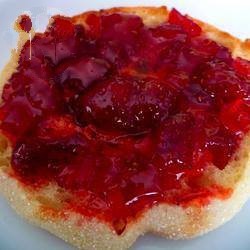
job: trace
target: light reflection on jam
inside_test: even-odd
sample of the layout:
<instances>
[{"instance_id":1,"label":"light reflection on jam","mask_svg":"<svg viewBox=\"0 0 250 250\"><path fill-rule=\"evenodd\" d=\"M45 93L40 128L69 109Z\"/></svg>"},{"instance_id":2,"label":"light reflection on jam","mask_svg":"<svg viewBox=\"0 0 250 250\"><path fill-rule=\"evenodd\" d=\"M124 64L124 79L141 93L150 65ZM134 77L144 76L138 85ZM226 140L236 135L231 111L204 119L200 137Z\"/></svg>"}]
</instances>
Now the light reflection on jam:
<instances>
[{"instance_id":1,"label":"light reflection on jam","mask_svg":"<svg viewBox=\"0 0 250 250\"><path fill-rule=\"evenodd\" d=\"M213 164L221 170L225 167L238 147L243 135L249 130L250 118L249 96L250 86L250 63L242 59L233 59L228 49L206 38L198 25L175 10L171 10L169 21L156 27L146 27L139 16L119 14L89 14L86 20L87 26L73 25L72 19L56 16L52 25L42 34L36 34L32 41L32 60L30 60L30 42L25 45L20 56L18 70L6 84L2 95L3 103L0 109L1 129L13 143L12 166L17 177L24 184L39 187L53 181L63 188L68 190L77 197L69 201L67 207L88 216L97 217L112 224L119 235L124 231L128 222L136 218L146 209L157 203L184 204L195 201L202 205L208 203L211 197L226 197L230 191L217 186L203 186L201 180L206 165ZM25 24L23 29L28 32L29 26Z\"/></svg>"}]
</instances>

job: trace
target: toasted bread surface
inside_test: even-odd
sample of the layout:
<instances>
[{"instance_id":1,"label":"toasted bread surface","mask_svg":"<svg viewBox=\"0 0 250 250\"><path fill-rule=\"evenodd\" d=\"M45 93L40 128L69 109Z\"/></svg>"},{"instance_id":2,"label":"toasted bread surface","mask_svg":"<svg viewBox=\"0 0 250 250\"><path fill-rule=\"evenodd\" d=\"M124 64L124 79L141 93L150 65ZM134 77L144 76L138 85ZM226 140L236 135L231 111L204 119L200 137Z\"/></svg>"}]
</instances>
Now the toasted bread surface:
<instances>
[{"instance_id":1,"label":"toasted bread surface","mask_svg":"<svg viewBox=\"0 0 250 250\"><path fill-rule=\"evenodd\" d=\"M232 189L232 195L227 199L220 199L214 198L207 206L197 206L194 204L184 207L167 204L163 204L157 205L144 212L142 216L135 221L130 223L122 235L117 235L115 231L108 225L104 222L95 219L91 219L77 213L68 211L63 212L60 210L61 202L60 197L67 194L54 184L51 184L38 191L23 185L11 176L11 168L10 164L11 148L7 139L1 136L0 141L0 192L5 196L17 213L21 215L31 222L49 231L80 249L126 249L130 247L140 235L150 232L164 236L173 239L182 239L191 238L205 233L221 225L233 217L240 209L249 197L250 183L250 155L249 151L250 143L250 137L247 135L243 141L234 158L222 171L213 166L207 167L207 180L219 184L224 187ZM250 60L250 40L244 42L201 21L195 20L201 27L204 33L213 40L229 48L234 57L241 57ZM135 7L131 8L113 8L103 12L110 13L119 12L136 14L142 17L145 24L152 26L157 25L168 19L168 10L164 7L155 8L151 7ZM12 52L12 57L0 76L0 86L2 87L15 71L18 63L19 54L22 47L29 37L25 32L20 32L20 37L18 46L18 50ZM73 17L74 23L84 24L86 13Z\"/></svg>"}]
</instances>

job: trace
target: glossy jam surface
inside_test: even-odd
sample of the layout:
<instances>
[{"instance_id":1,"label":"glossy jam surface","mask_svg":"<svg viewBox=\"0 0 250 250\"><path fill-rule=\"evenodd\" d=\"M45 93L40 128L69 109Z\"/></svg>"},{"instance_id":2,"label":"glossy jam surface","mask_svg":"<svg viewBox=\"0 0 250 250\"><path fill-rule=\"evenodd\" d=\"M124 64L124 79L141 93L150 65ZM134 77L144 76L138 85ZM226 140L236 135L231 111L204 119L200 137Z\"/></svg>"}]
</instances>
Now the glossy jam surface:
<instances>
[{"instance_id":1,"label":"glossy jam surface","mask_svg":"<svg viewBox=\"0 0 250 250\"><path fill-rule=\"evenodd\" d=\"M213 197L225 197L229 191L214 185L203 185L204 173L208 165L213 165L222 170L232 158L237 149L242 138L249 129L250 121L250 63L242 59L233 59L228 49L210 40L203 35L199 26L173 9L167 22L155 27L146 27L140 17L134 15L90 13L86 19L86 26L73 25L72 19L58 16L44 34L36 34L31 43L31 61L30 57L30 45L28 41L22 50L17 71L5 85L2 96L3 102L0 109L1 129L13 144L12 167L17 177L22 183L38 188L52 181L71 192L76 198L69 201L67 207L89 216L97 217L112 224L119 235L124 231L128 222L136 218L146 209L157 203L167 203L184 205L190 202L205 204Z\"/></svg>"}]
</instances>

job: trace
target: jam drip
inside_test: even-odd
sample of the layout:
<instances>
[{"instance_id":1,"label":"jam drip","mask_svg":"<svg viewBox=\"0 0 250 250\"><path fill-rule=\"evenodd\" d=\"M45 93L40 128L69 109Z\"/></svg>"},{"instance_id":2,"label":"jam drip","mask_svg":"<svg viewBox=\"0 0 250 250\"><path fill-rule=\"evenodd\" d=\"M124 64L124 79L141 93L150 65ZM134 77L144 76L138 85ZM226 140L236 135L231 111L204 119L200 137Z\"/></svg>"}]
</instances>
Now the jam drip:
<instances>
[{"instance_id":1,"label":"jam drip","mask_svg":"<svg viewBox=\"0 0 250 250\"><path fill-rule=\"evenodd\" d=\"M21 15L18 20L18 24L21 30L27 33L29 33L31 31L32 27L32 23L31 18L27 15Z\"/></svg>"},{"instance_id":2,"label":"jam drip","mask_svg":"<svg viewBox=\"0 0 250 250\"><path fill-rule=\"evenodd\" d=\"M233 59L228 49L207 38L197 24L174 9L170 12L169 20L155 27L146 27L139 16L124 14L91 13L87 15L85 26L73 24L72 18L57 16L44 33L37 33L30 44L28 41L22 49L17 70L5 85L2 96L3 101L0 109L1 129L13 144L12 167L16 177L24 184L39 188L52 181L69 191L74 198L67 202L67 209L73 209L87 216L96 217L111 223L119 235L125 230L127 223L136 218L144 211L155 204L164 203L183 205L192 202L202 205L207 204L212 197L225 197L230 192L217 185L203 185L204 173L208 165L213 165L222 171L232 158L250 125L250 62L239 58ZM32 53L30 61L30 45Z\"/></svg>"}]
</instances>

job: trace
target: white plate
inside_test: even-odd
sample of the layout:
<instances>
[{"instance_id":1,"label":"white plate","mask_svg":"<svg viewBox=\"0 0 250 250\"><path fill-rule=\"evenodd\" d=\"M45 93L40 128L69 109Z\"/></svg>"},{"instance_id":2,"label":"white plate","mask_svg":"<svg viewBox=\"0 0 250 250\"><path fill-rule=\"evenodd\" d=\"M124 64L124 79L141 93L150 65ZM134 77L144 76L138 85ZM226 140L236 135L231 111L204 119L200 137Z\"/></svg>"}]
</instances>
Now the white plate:
<instances>
[{"instance_id":1,"label":"white plate","mask_svg":"<svg viewBox=\"0 0 250 250\"><path fill-rule=\"evenodd\" d=\"M201 1L191 0L171 0L167 1L155 0L128 0L124 1L120 0L90 0L86 1L82 0L43 0L39 1L29 0L0 0L0 69L4 66L9 56L11 48L15 47L16 41L16 34L11 28L14 21L19 14L29 11L32 15L33 23L37 29L44 29L49 16L56 13L75 14L86 10L128 5L162 5L175 6L180 10L217 26L243 39L250 37L250 1L244 0L230 1L232 0L205 0ZM222 227L204 236L193 240L183 241L172 241L149 235L140 238L133 247L134 250L211 250L250 250L250 239L249 235L250 229L250 203L248 203L236 217ZM2 198L0 198L0 250L67 250L74 249L59 239L42 230L30 225L20 218L13 212Z\"/></svg>"}]
</instances>

